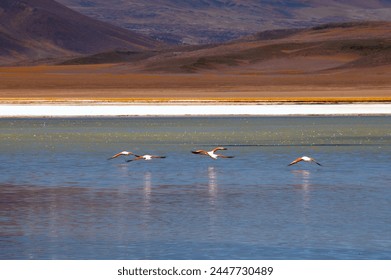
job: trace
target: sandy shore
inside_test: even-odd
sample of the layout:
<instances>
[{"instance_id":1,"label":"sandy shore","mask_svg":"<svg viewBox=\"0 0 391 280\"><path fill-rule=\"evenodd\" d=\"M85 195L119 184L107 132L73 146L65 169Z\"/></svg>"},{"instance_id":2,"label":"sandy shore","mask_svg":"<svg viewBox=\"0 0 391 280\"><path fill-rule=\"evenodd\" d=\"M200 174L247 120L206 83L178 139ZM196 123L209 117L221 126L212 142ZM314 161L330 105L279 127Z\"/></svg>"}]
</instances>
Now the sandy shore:
<instances>
[{"instance_id":1,"label":"sandy shore","mask_svg":"<svg viewBox=\"0 0 391 280\"><path fill-rule=\"evenodd\" d=\"M391 98L390 69L389 65L367 69L347 69L313 73L298 74L270 73L212 73L206 72L194 74L130 73L117 65L88 65L84 66L53 66L7 67L0 68L0 117L21 117L96 116L141 116L250 115L267 115L276 116L299 115L391 115Z\"/></svg>"},{"instance_id":2,"label":"sandy shore","mask_svg":"<svg viewBox=\"0 0 391 280\"><path fill-rule=\"evenodd\" d=\"M0 104L0 117L75 117L122 116L229 116L233 115L238 116L282 116L305 115L391 115L391 103L358 103L353 104L258 104L254 105L242 104L229 105L193 104L177 104L173 105L169 104L111 104L81 105L76 104L70 105L34 105L12 104Z\"/></svg>"}]
</instances>

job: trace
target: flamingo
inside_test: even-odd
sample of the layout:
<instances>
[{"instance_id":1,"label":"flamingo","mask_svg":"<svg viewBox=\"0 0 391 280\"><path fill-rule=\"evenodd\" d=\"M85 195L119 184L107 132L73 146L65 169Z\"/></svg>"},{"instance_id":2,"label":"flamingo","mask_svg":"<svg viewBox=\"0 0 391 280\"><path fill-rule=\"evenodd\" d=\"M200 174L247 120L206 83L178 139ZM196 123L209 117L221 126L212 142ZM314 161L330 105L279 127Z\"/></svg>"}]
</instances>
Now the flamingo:
<instances>
[{"instance_id":1,"label":"flamingo","mask_svg":"<svg viewBox=\"0 0 391 280\"><path fill-rule=\"evenodd\" d=\"M227 148L221 147L217 147L210 151L201 150L191 151L193 154L197 154L206 155L212 158L212 159L216 159L220 157L223 158L233 158L233 156L227 156L214 153L218 150L227 150Z\"/></svg>"},{"instance_id":2,"label":"flamingo","mask_svg":"<svg viewBox=\"0 0 391 280\"><path fill-rule=\"evenodd\" d=\"M162 156L152 155L145 154L147 155L143 155L141 156L135 155L135 157L136 158L132 159L126 161L129 162L139 160L151 160L157 158L166 158L166 156Z\"/></svg>"},{"instance_id":3,"label":"flamingo","mask_svg":"<svg viewBox=\"0 0 391 280\"><path fill-rule=\"evenodd\" d=\"M120 152L116 154L109 158L107 159L110 160L116 158L120 156L128 156L130 155L139 156L134 154L134 153L127 151L123 151L121 152Z\"/></svg>"},{"instance_id":4,"label":"flamingo","mask_svg":"<svg viewBox=\"0 0 391 280\"><path fill-rule=\"evenodd\" d=\"M310 162L311 164L311 162L315 163L320 166L322 166L321 164L312 158L307 156L304 156L300 157L296 159L289 164L287 165L290 166L297 163L301 161Z\"/></svg>"}]
</instances>

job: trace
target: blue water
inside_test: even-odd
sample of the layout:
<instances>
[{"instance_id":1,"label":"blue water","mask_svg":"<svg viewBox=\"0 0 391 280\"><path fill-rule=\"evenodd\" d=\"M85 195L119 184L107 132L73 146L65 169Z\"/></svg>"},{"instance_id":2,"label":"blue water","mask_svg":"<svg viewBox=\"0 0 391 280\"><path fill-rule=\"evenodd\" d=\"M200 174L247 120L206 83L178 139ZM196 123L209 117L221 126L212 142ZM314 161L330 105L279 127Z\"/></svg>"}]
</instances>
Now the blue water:
<instances>
[{"instance_id":1,"label":"blue water","mask_svg":"<svg viewBox=\"0 0 391 280\"><path fill-rule=\"evenodd\" d=\"M0 259L391 259L391 117L266 117L187 118L130 118L0 119ZM137 154L151 153L168 157L149 161L125 162L132 157L107 158L122 150L132 151ZM213 160L190 152L195 149L210 149L219 145L227 148L222 154L235 156L234 158ZM288 167L288 163L302 155L312 156L323 165L301 163Z\"/></svg>"}]
</instances>

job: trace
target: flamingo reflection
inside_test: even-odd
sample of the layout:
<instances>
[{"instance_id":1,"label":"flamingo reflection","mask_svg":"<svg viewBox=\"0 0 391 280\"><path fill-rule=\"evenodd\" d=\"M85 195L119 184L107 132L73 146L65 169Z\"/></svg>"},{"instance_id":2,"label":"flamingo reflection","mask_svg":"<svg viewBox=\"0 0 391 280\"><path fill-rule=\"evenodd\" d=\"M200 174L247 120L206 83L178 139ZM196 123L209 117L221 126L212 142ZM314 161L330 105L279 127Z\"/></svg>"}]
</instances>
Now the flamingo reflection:
<instances>
[{"instance_id":1,"label":"flamingo reflection","mask_svg":"<svg viewBox=\"0 0 391 280\"><path fill-rule=\"evenodd\" d=\"M150 208L150 204L152 189L152 176L151 172L145 172L144 175L144 184L143 188L144 198L144 205L145 209L149 209Z\"/></svg>"},{"instance_id":2,"label":"flamingo reflection","mask_svg":"<svg viewBox=\"0 0 391 280\"><path fill-rule=\"evenodd\" d=\"M312 185L311 180L311 172L308 170L295 170L291 172L300 180L300 183L297 185L300 190L301 188L303 197L302 206L305 214L310 207L309 203L310 201L310 194ZM304 217L305 221L306 219L306 214Z\"/></svg>"},{"instance_id":3,"label":"flamingo reflection","mask_svg":"<svg viewBox=\"0 0 391 280\"><path fill-rule=\"evenodd\" d=\"M208 168L208 180L209 178L208 185L208 190L211 197L215 198L217 194L217 176L215 168L216 167L210 166Z\"/></svg>"}]
</instances>

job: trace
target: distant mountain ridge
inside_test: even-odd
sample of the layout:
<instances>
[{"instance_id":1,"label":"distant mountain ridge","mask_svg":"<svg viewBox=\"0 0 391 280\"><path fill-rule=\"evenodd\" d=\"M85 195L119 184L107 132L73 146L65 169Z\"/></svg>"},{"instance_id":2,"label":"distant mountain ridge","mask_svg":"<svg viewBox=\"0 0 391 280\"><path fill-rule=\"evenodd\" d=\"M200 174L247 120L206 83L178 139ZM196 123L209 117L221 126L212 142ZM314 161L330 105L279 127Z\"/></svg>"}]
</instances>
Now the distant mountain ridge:
<instances>
[{"instance_id":1,"label":"distant mountain ridge","mask_svg":"<svg viewBox=\"0 0 391 280\"><path fill-rule=\"evenodd\" d=\"M25 60L44 59L52 57L92 54L116 49L139 50L149 49L161 46L162 44L155 40L143 35L106 23L91 19L84 15L78 13L52 0L0 0L0 64L10 63Z\"/></svg>"},{"instance_id":2,"label":"distant mountain ridge","mask_svg":"<svg viewBox=\"0 0 391 280\"><path fill-rule=\"evenodd\" d=\"M227 41L266 30L300 28L331 22L364 21L391 21L391 0L348 0L344 1L328 0L193 0L151 0L147 1L141 0L124 1L118 0L56 0L63 4L91 17L108 22L168 42L176 44L201 44Z\"/></svg>"},{"instance_id":3,"label":"distant mountain ridge","mask_svg":"<svg viewBox=\"0 0 391 280\"><path fill-rule=\"evenodd\" d=\"M194 73L206 72L253 74L291 73L292 74L322 72L332 70L358 68L370 68L391 65L391 22L362 22L352 23L326 24L304 29L289 29L265 31L229 43L180 47L158 51L136 52L112 52L77 58L63 63L64 64L83 64L120 63L118 67L119 71L132 72Z\"/></svg>"}]
</instances>

